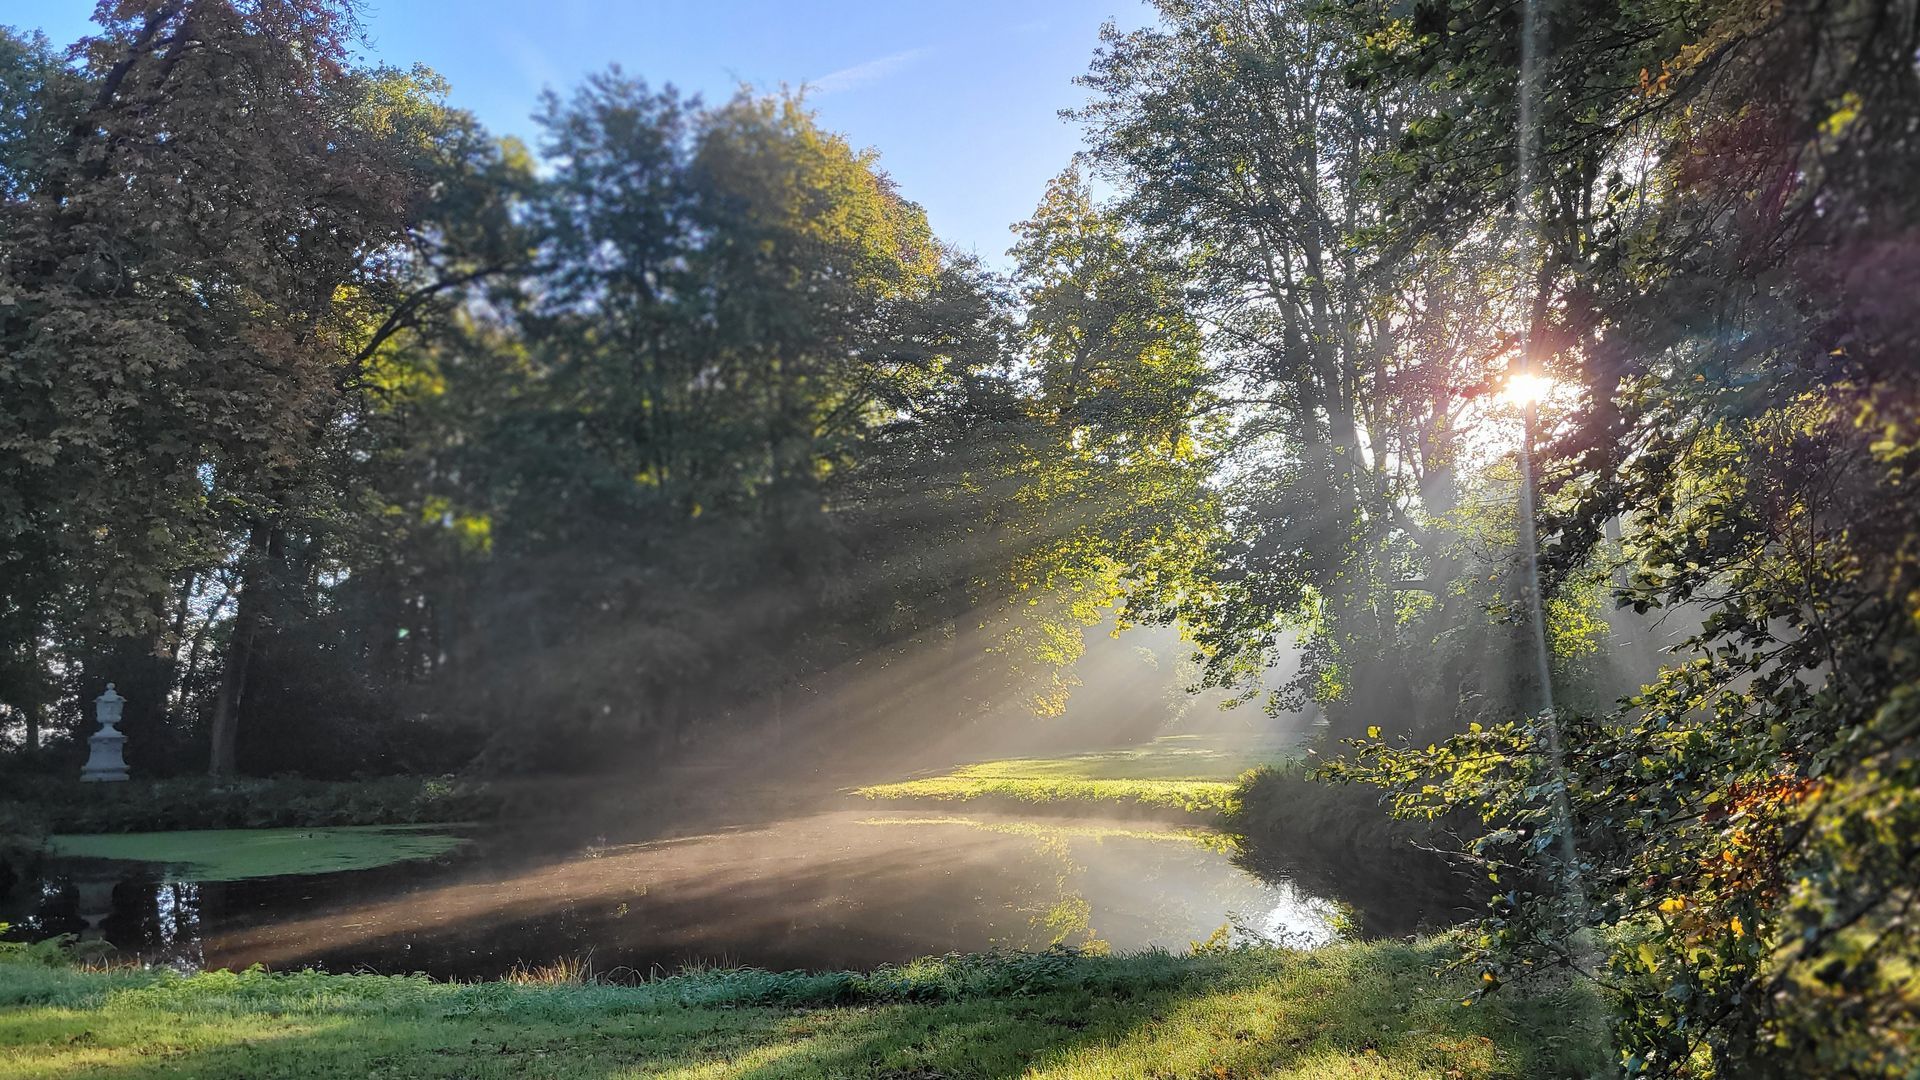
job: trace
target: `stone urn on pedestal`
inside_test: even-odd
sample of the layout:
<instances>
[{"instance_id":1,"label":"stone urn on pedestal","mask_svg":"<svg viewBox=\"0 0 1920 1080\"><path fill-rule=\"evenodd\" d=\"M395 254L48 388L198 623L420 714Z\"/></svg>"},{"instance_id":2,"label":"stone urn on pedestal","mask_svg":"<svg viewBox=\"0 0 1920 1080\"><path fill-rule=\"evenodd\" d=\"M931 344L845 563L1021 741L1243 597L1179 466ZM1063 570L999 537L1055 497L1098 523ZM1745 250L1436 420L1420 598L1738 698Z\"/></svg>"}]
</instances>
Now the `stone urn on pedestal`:
<instances>
[{"instance_id":1,"label":"stone urn on pedestal","mask_svg":"<svg viewBox=\"0 0 1920 1080\"><path fill-rule=\"evenodd\" d=\"M100 730L90 737L90 755L80 777L83 782L124 781L129 779L129 773L123 757L123 749L126 738L115 726L120 720L126 699L116 693L113 684L109 683L105 692L96 701L96 716L101 726Z\"/></svg>"}]
</instances>

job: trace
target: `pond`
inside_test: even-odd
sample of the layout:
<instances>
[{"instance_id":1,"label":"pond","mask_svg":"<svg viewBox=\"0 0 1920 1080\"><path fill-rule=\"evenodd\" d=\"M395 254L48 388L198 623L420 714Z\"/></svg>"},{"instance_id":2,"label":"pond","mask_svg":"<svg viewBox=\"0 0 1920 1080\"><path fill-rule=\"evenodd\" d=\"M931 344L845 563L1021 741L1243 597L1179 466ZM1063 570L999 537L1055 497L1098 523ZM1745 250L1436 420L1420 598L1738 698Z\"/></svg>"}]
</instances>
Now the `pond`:
<instances>
[{"instance_id":1,"label":"pond","mask_svg":"<svg viewBox=\"0 0 1920 1080\"><path fill-rule=\"evenodd\" d=\"M1456 921L1442 892L1371 884L1342 896L1337 877L1244 870L1226 839L1202 830L1106 818L1024 818L984 813L881 809L831 808L638 843L584 842L531 833L487 832L437 854L373 868L221 880L175 866L68 857L47 860L38 879L17 887L0 912L18 937L69 933L107 943L125 957L186 968L300 967L480 979L573 962L610 977L670 973L693 965L742 965L778 970L864 968L947 952L1047 948L1182 951L1228 925L1235 936L1313 946L1355 922L1367 932L1400 934Z\"/></svg>"}]
</instances>

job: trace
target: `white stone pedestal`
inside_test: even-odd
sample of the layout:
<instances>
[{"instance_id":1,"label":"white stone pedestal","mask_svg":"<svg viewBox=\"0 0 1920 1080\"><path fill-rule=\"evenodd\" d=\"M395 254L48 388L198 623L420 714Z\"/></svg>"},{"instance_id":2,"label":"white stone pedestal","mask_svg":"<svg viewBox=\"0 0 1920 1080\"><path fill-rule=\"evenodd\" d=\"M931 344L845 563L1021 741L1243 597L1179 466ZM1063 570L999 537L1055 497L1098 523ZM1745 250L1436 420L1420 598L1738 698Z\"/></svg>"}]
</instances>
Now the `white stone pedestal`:
<instances>
[{"instance_id":1,"label":"white stone pedestal","mask_svg":"<svg viewBox=\"0 0 1920 1080\"><path fill-rule=\"evenodd\" d=\"M126 738L115 726L120 720L125 699L115 692L111 682L103 695L96 699L96 716L102 728L90 737L90 756L82 771L81 778L83 782L124 781L129 779L129 772L123 757L123 749Z\"/></svg>"}]
</instances>

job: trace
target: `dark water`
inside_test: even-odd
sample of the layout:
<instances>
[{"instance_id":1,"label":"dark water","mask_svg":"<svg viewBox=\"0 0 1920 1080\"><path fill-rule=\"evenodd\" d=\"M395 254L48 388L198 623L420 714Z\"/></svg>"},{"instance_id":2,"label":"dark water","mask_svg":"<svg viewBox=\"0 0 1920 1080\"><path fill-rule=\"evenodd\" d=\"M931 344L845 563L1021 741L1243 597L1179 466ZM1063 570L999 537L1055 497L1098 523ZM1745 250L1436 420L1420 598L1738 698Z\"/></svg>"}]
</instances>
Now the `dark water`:
<instances>
[{"instance_id":1,"label":"dark water","mask_svg":"<svg viewBox=\"0 0 1920 1080\"><path fill-rule=\"evenodd\" d=\"M1183 950L1229 923L1237 935L1315 945L1352 922L1368 933L1396 935L1456 921L1445 894L1373 871L1351 895L1342 895L1338 873L1249 872L1230 855L1163 825L1100 820L1024 820L983 815L861 810L831 811L645 843L611 845L494 834L442 859L353 872L199 884L171 881L129 864L56 860L14 891L0 912L18 938L68 933L105 941L125 956L182 967L418 971L445 978L486 978L566 960L585 960L599 975L670 972L692 964L746 965L779 970L862 968L945 952L1048 947Z\"/></svg>"}]
</instances>

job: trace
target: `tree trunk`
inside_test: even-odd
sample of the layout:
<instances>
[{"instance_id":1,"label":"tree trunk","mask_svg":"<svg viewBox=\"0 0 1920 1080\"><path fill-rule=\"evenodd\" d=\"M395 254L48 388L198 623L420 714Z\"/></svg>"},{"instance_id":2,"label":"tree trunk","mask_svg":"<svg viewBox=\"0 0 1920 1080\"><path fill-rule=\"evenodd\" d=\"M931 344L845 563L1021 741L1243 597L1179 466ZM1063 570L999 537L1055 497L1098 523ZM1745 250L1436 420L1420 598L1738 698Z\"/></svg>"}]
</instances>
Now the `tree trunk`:
<instances>
[{"instance_id":1,"label":"tree trunk","mask_svg":"<svg viewBox=\"0 0 1920 1080\"><path fill-rule=\"evenodd\" d=\"M184 665L183 647L186 643L186 629L191 613L192 598L199 579L197 571L189 570L185 576L178 595L166 642L168 661L167 691L161 704L164 721L170 725L176 723L183 711L184 695L182 684Z\"/></svg>"},{"instance_id":2,"label":"tree trunk","mask_svg":"<svg viewBox=\"0 0 1920 1080\"><path fill-rule=\"evenodd\" d=\"M209 774L216 777L231 776L236 770L239 725L256 645L271 597L274 565L281 556L285 541L281 530L264 522L255 522L249 533L248 551L242 573L234 623L221 685L210 726L211 740Z\"/></svg>"},{"instance_id":3,"label":"tree trunk","mask_svg":"<svg viewBox=\"0 0 1920 1080\"><path fill-rule=\"evenodd\" d=\"M179 679L180 692L178 720L184 722L187 716L188 693L195 684L200 665L200 660L208 633L232 597L230 591L210 605L204 615L195 623L192 636L187 647Z\"/></svg>"}]
</instances>

